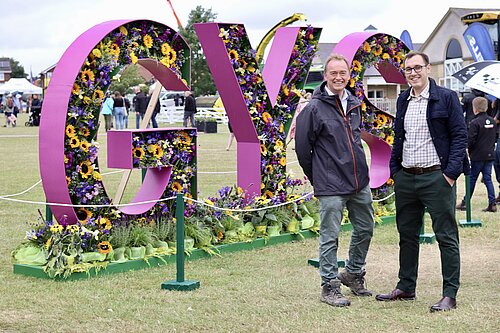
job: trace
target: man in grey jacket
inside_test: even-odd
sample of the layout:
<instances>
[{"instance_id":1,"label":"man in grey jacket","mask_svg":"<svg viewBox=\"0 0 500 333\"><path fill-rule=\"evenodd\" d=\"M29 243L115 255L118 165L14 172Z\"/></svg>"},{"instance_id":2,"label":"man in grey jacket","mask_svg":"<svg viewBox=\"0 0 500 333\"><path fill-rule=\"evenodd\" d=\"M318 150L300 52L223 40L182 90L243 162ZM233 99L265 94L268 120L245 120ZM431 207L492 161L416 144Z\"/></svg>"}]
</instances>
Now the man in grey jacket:
<instances>
[{"instance_id":1,"label":"man in grey jacket","mask_svg":"<svg viewBox=\"0 0 500 333\"><path fill-rule=\"evenodd\" d=\"M365 288L364 270L365 260L372 236L374 224L372 201L367 163L361 140L361 132L362 118L360 101L345 88L350 78L349 64L342 55L332 54L325 62L324 81L315 91L311 101L297 117L296 151L300 165L314 188L314 195L319 198L321 220L319 244L319 263L322 282L321 301L333 306L349 306L350 302L341 292L341 283L349 287L354 294L360 296L371 296L371 292ZM343 212L346 206L353 229L349 251L349 257L344 271L338 273L337 257L338 239Z\"/></svg>"}]
</instances>

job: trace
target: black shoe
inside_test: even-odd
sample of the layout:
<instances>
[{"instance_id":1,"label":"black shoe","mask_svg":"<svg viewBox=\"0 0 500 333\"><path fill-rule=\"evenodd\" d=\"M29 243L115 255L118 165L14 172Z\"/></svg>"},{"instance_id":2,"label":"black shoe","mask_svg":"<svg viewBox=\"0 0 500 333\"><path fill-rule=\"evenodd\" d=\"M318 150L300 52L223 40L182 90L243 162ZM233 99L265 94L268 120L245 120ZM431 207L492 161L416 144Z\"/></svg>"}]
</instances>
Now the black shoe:
<instances>
[{"instance_id":1,"label":"black shoe","mask_svg":"<svg viewBox=\"0 0 500 333\"><path fill-rule=\"evenodd\" d=\"M457 211L458 210L465 211L466 209L466 204L465 200L462 200L460 204L456 206Z\"/></svg>"},{"instance_id":2,"label":"black shoe","mask_svg":"<svg viewBox=\"0 0 500 333\"><path fill-rule=\"evenodd\" d=\"M442 299L435 304L431 306L430 310L431 312L442 311L448 311L456 308L456 300L455 298L447 297L443 297Z\"/></svg>"},{"instance_id":3,"label":"black shoe","mask_svg":"<svg viewBox=\"0 0 500 333\"><path fill-rule=\"evenodd\" d=\"M377 301L389 301L404 300L406 301L411 300L415 300L416 296L415 292L406 292L399 289L394 289L394 290L387 294L379 294L375 297Z\"/></svg>"}]
</instances>

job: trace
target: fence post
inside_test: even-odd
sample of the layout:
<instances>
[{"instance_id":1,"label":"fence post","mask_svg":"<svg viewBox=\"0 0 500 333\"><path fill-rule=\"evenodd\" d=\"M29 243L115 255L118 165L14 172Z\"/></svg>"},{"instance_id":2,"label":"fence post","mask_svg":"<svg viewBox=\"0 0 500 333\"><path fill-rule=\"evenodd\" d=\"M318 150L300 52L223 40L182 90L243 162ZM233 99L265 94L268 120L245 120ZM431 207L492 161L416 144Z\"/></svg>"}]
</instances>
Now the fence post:
<instances>
[{"instance_id":1,"label":"fence post","mask_svg":"<svg viewBox=\"0 0 500 333\"><path fill-rule=\"evenodd\" d=\"M172 280L161 283L161 289L172 290L177 290L184 291L193 290L199 288L200 282L196 280L184 280L184 266L185 262L184 245L184 201L183 194L178 193L176 197L176 280Z\"/></svg>"},{"instance_id":2,"label":"fence post","mask_svg":"<svg viewBox=\"0 0 500 333\"><path fill-rule=\"evenodd\" d=\"M466 174L465 179L465 191L466 213L466 220L459 220L459 226L464 227L480 227L483 225L482 224L481 220L472 220L471 216L470 183L470 176Z\"/></svg>"},{"instance_id":3,"label":"fence post","mask_svg":"<svg viewBox=\"0 0 500 333\"><path fill-rule=\"evenodd\" d=\"M433 233L425 233L425 215L427 212L427 208L425 208L423 217L422 218L422 225L420 235L420 243L432 244L436 241L435 234Z\"/></svg>"}]
</instances>

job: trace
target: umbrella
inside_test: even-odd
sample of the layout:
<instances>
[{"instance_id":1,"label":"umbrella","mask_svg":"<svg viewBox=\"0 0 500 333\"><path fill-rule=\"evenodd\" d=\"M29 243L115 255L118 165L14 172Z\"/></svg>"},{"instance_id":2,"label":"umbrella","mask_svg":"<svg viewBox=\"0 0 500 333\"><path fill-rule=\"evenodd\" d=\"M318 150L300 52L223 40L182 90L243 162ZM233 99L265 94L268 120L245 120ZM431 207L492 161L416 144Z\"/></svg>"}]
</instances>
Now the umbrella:
<instances>
[{"instance_id":1,"label":"umbrella","mask_svg":"<svg viewBox=\"0 0 500 333\"><path fill-rule=\"evenodd\" d=\"M494 96L500 99L500 61L481 61L469 65L463 68L451 76L456 78L468 87L473 88Z\"/></svg>"}]
</instances>

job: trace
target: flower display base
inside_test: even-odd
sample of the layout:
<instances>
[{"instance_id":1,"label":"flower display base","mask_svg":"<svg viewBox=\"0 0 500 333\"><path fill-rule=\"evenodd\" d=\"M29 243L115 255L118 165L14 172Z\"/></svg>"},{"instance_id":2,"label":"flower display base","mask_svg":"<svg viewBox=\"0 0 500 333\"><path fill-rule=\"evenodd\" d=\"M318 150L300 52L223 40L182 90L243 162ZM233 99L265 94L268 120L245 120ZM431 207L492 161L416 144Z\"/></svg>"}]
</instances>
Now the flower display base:
<instances>
[{"instance_id":1,"label":"flower display base","mask_svg":"<svg viewBox=\"0 0 500 333\"><path fill-rule=\"evenodd\" d=\"M459 220L459 226L462 227L482 227L482 223L481 220L478 220L474 219L469 221L465 220Z\"/></svg>"},{"instance_id":2,"label":"flower display base","mask_svg":"<svg viewBox=\"0 0 500 333\"><path fill-rule=\"evenodd\" d=\"M161 266L168 264L172 264L176 262L176 255L161 255L139 260L128 260L122 263L117 263L111 262L104 268L93 268L86 272L75 272L66 278L59 276L52 278L45 273L42 266L38 266L21 264L13 264L13 274L17 274L46 279L53 279L59 281L67 281L85 279L92 277L129 271ZM220 245L213 248L221 254L246 250L251 250L293 241L299 241L306 238L316 238L318 234L309 230L303 230L296 234L285 233L278 236L263 238L258 238L250 242L240 242ZM190 255L185 257L186 260L192 260L212 257L212 255L202 250L196 248L192 250ZM396 217L392 216L382 217L382 223L376 224L379 225L394 223ZM346 228L341 230L348 230Z\"/></svg>"},{"instance_id":3,"label":"flower display base","mask_svg":"<svg viewBox=\"0 0 500 333\"><path fill-rule=\"evenodd\" d=\"M196 289L200 287L200 282L196 280L187 280L180 282L173 280L171 281L167 281L162 283L161 285L161 289L168 290L187 291Z\"/></svg>"},{"instance_id":4,"label":"flower display base","mask_svg":"<svg viewBox=\"0 0 500 333\"><path fill-rule=\"evenodd\" d=\"M319 268L319 258L308 259L308 264L316 268ZM345 260L343 259L338 259L337 262L338 268L342 268L345 267Z\"/></svg>"},{"instance_id":5,"label":"flower display base","mask_svg":"<svg viewBox=\"0 0 500 333\"><path fill-rule=\"evenodd\" d=\"M424 234L420 234L420 243L423 244L431 244L435 243L436 239L436 238L434 233L422 233Z\"/></svg>"}]
</instances>

